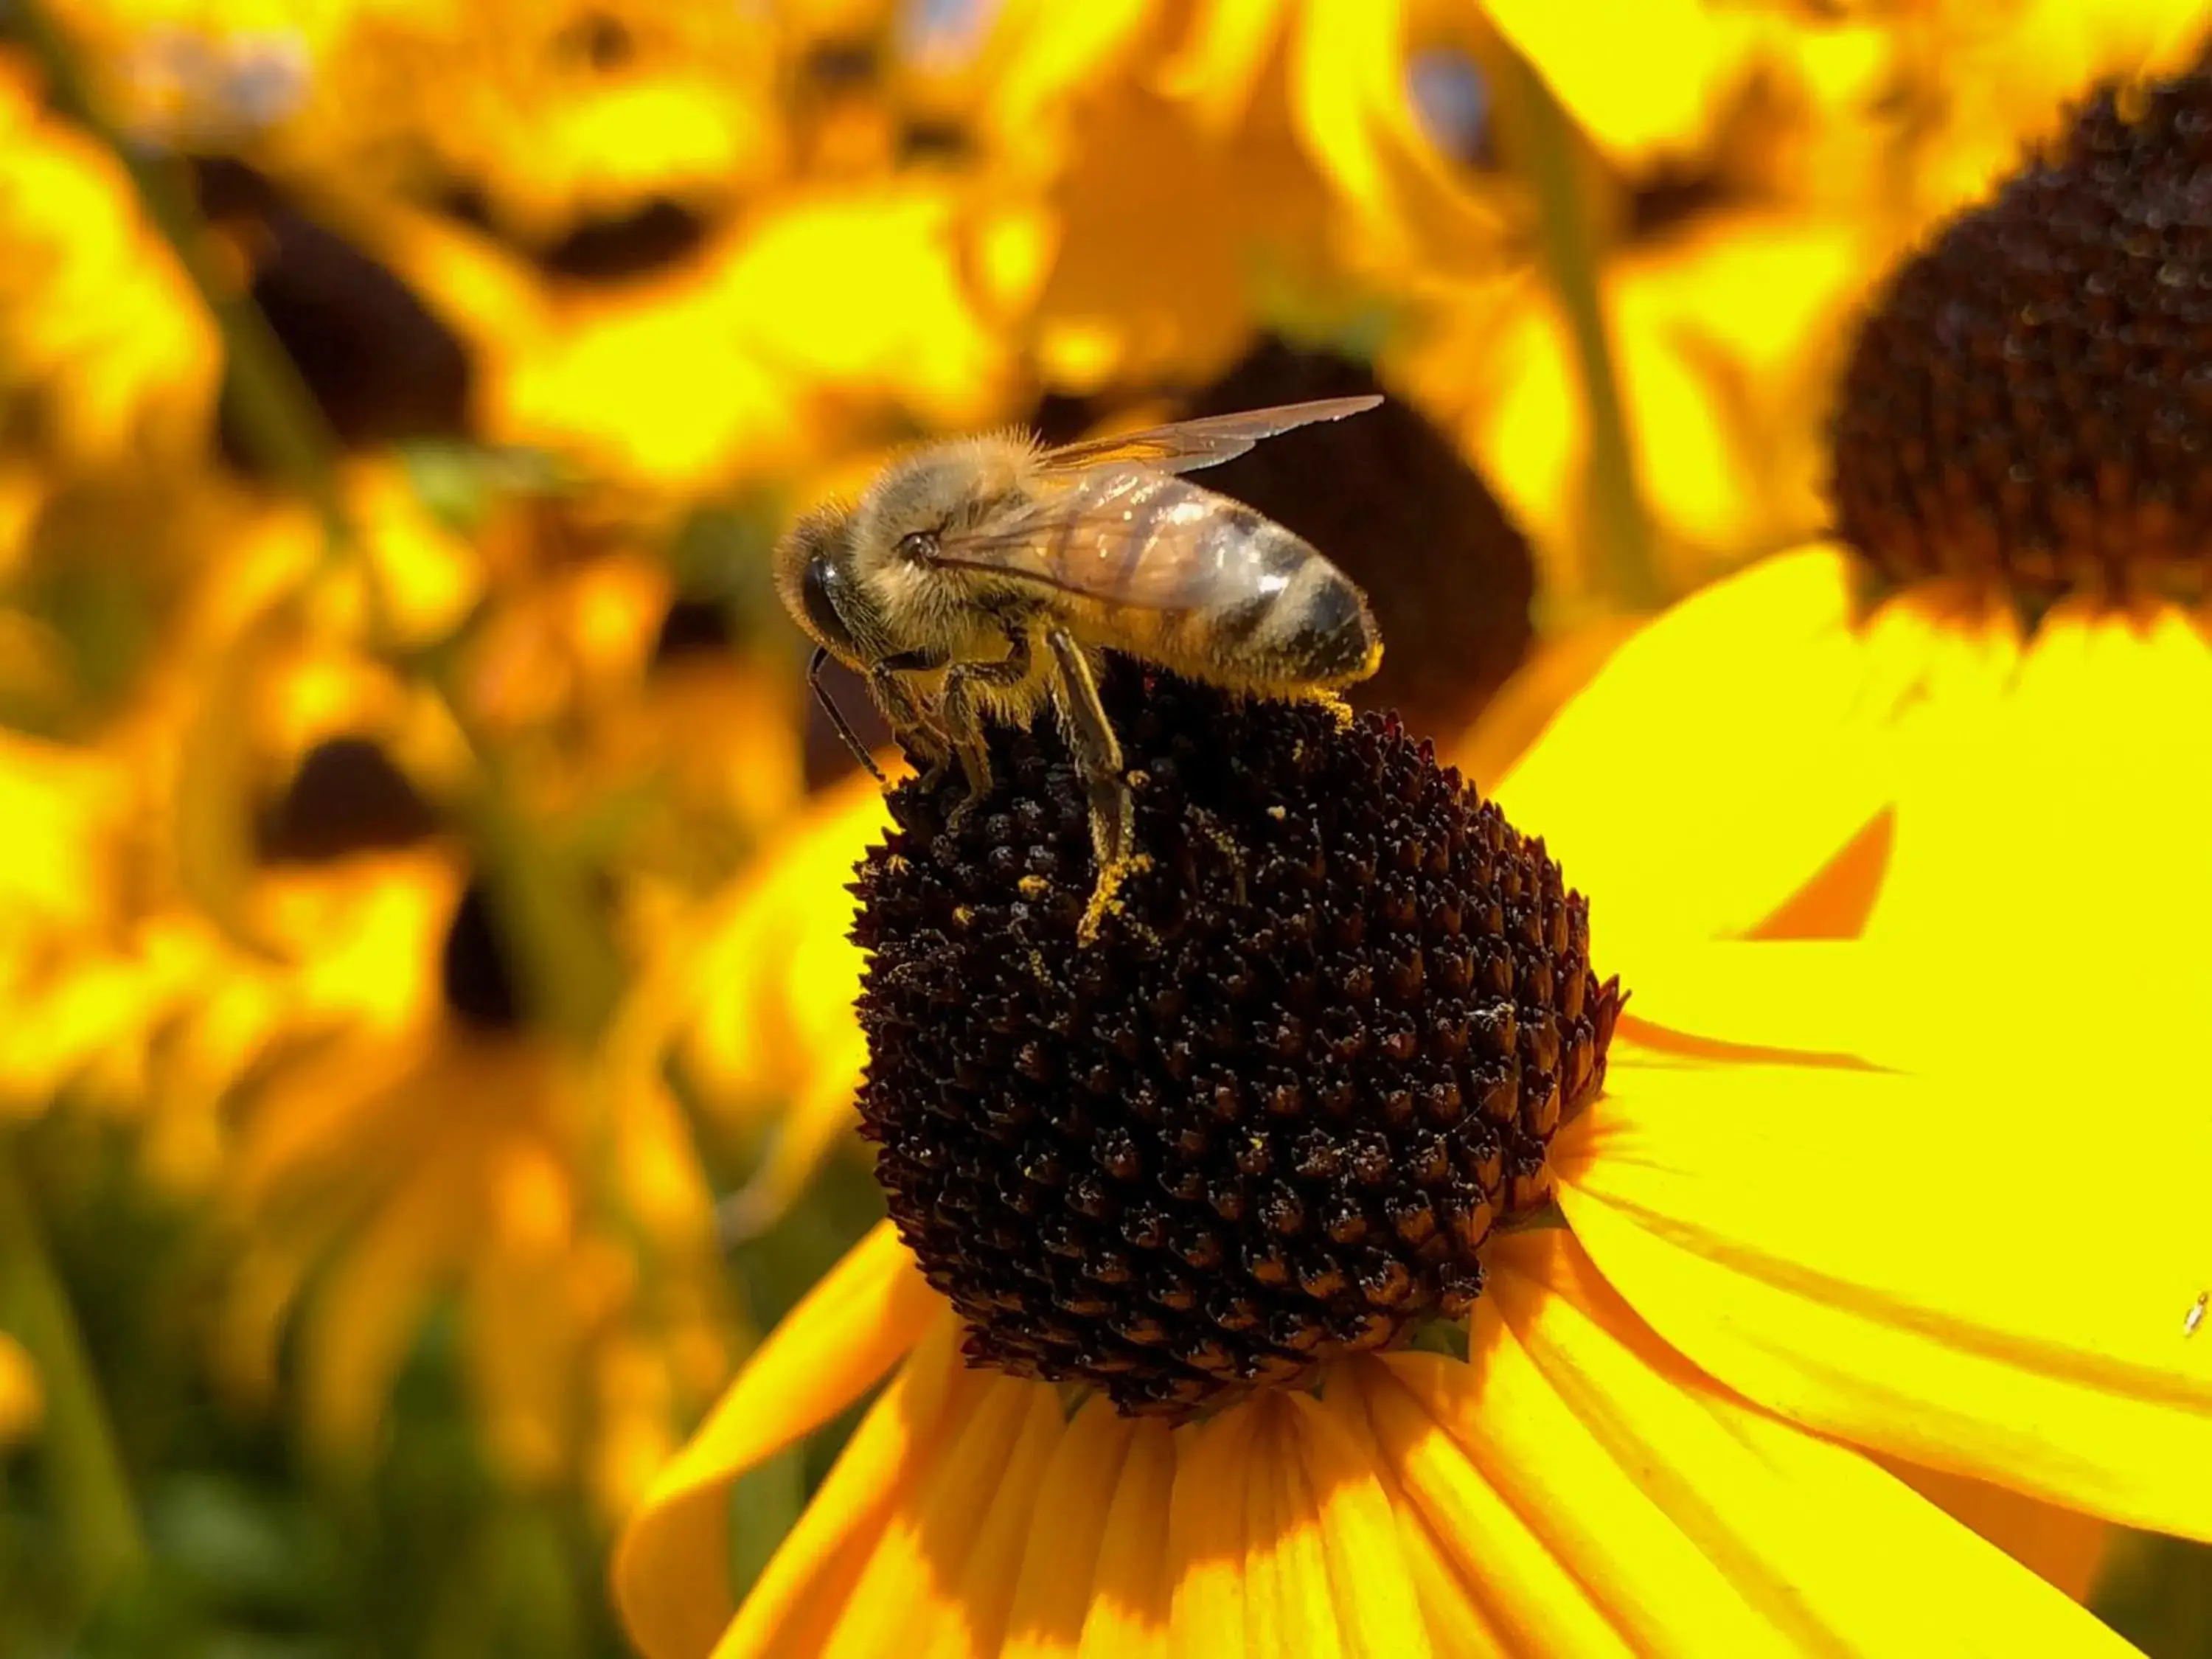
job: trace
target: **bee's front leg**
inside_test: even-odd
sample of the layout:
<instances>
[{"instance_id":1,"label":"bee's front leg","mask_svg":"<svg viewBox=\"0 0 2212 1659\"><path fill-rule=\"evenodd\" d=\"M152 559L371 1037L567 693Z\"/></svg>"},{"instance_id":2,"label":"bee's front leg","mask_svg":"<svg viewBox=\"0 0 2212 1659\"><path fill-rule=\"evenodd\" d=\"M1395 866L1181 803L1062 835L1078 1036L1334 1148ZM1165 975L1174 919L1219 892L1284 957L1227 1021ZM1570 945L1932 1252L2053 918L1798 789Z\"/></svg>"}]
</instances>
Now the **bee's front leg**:
<instances>
[{"instance_id":1,"label":"bee's front leg","mask_svg":"<svg viewBox=\"0 0 2212 1659\"><path fill-rule=\"evenodd\" d=\"M919 701L903 676L944 667L943 655L911 650L884 657L869 665L869 689L902 748L924 769L924 787L932 787L942 777L953 748L939 721Z\"/></svg>"},{"instance_id":2,"label":"bee's front leg","mask_svg":"<svg viewBox=\"0 0 2212 1659\"><path fill-rule=\"evenodd\" d=\"M1013 687L1030 678L1035 648L1026 629L1007 629L1007 656L997 660L955 662L946 672L938 708L939 720L963 770L969 793L948 817L948 828L957 829L991 793L994 783L988 753L974 704L978 687Z\"/></svg>"}]
</instances>

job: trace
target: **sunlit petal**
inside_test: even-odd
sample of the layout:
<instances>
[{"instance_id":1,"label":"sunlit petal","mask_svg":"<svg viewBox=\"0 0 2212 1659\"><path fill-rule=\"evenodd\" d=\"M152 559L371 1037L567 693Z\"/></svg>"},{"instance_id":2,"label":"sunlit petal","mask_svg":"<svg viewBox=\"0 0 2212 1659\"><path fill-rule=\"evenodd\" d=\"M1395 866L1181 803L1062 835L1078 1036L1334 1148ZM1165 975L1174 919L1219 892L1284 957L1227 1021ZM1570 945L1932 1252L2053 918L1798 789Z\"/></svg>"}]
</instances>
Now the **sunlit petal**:
<instances>
[{"instance_id":1,"label":"sunlit petal","mask_svg":"<svg viewBox=\"0 0 2212 1659\"><path fill-rule=\"evenodd\" d=\"M878 1225L796 1306L765 1342L685 1449L660 1472L622 1538L614 1573L625 1612L656 1655L705 1652L734 1610L727 1583L728 1487L744 1471L837 1414L913 1346L943 1304L924 1284L889 1222ZM682 1595L661 1595L654 1587L672 1583L686 1587Z\"/></svg>"},{"instance_id":2,"label":"sunlit petal","mask_svg":"<svg viewBox=\"0 0 2212 1659\"><path fill-rule=\"evenodd\" d=\"M1929 1467L1983 1479L2092 1514L2193 1536L2212 1535L2212 1492L2197 1475L2212 1453L2212 1349L2193 1337L2186 1316L2212 1280L2212 1237L2201 1224L2212 1129L2197 1103L2151 1079L2131 1088L2123 1070L2079 1062L2060 1078L2007 1084L1994 1067L1987 1103L1976 1105L1970 1085L1841 1068L1744 1066L1626 1066L1613 1075L1605 1097L1556 1144L1565 1212L1602 1271L1670 1342L1749 1397L1808 1425ZM2097 1126L2111 1101L2127 1101L2129 1154L2100 1197Z\"/></svg>"}]
</instances>

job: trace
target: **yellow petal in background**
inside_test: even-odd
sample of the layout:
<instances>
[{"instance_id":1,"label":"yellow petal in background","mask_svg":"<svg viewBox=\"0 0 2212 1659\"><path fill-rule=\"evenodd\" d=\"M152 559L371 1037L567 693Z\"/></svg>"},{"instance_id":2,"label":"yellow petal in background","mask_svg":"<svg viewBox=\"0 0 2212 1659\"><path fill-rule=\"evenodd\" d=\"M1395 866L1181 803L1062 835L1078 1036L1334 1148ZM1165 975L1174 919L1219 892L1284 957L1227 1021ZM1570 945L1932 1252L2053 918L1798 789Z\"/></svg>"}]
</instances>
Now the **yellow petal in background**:
<instances>
[{"instance_id":1,"label":"yellow petal in background","mask_svg":"<svg viewBox=\"0 0 2212 1659\"><path fill-rule=\"evenodd\" d=\"M1532 0L1489 0L1485 9L1501 34L1530 63L1577 122L1618 159L1636 161L1656 151L1693 151L1705 143L1723 81L1741 60L1725 13L1703 0L1603 0L1567 10Z\"/></svg>"},{"instance_id":2,"label":"yellow petal in background","mask_svg":"<svg viewBox=\"0 0 2212 1659\"><path fill-rule=\"evenodd\" d=\"M704 1651L697 1633L716 1634L735 1608L727 1589L728 1486L748 1468L829 1420L877 1381L912 1346L944 1305L921 1279L890 1223L880 1224L794 1308L758 1350L702 1428L658 1476L622 1538L615 1565L616 1585L628 1620L656 1655ZM673 1584L681 1593L664 1595L657 1587Z\"/></svg>"},{"instance_id":3,"label":"yellow petal in background","mask_svg":"<svg viewBox=\"0 0 2212 1659\"><path fill-rule=\"evenodd\" d=\"M2064 1060L2063 1048L2039 1048L2031 1028L2011 1061L1945 1080L1839 1069L1744 1066L1624 1068L1589 1115L1555 1142L1565 1215L1601 1269L1670 1343L1747 1396L1808 1426L1930 1468L1990 1481L2063 1506L2157 1530L2212 1537L2212 1490L2197 1476L2212 1455L2212 1347L2191 1334L2186 1317L2212 1280L2212 1235L2202 1224L2212 1135L2197 1091L2115 1054Z\"/></svg>"}]
</instances>

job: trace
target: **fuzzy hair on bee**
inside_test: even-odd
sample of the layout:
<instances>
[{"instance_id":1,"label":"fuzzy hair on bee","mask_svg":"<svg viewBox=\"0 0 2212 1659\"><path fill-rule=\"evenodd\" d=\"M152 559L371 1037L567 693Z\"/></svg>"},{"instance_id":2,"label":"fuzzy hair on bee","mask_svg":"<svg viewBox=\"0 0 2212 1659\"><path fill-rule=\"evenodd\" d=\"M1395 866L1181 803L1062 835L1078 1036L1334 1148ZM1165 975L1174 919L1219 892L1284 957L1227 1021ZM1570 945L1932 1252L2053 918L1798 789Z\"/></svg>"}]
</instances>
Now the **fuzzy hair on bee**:
<instances>
[{"instance_id":1,"label":"fuzzy hair on bee","mask_svg":"<svg viewBox=\"0 0 2212 1659\"><path fill-rule=\"evenodd\" d=\"M1132 811L1118 744L1097 696L1099 655L1109 649L1237 692L1285 698L1327 695L1373 673L1382 650L1364 595L1316 548L1243 504L1188 482L1182 474L1228 459L1280 430L1370 410L1380 398L1359 396L1217 416L1048 449L1015 432L925 445L888 464L852 504L826 503L799 518L776 549L775 579L787 610L818 647L809 674L820 697L819 667L832 656L863 675L902 747L933 777L957 763L967 784L966 812L992 789L983 723L1028 724L1047 705L1056 708L1088 791L1102 896L1129 863ZM840 733L876 775L873 762L825 697Z\"/></svg>"}]
</instances>

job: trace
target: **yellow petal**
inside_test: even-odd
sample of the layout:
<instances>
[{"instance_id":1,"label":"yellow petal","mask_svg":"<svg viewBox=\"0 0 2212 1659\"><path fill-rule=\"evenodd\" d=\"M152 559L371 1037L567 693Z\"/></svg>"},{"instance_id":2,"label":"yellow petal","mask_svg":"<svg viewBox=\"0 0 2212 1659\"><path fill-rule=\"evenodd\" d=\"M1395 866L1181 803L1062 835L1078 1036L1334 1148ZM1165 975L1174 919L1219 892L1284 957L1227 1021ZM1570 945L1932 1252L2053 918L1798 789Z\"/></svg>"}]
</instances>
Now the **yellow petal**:
<instances>
[{"instance_id":1,"label":"yellow petal","mask_svg":"<svg viewBox=\"0 0 2212 1659\"><path fill-rule=\"evenodd\" d=\"M985 1659L998 1653L1015 1586L1022 1545L1034 1522L1038 1484L1062 1427L1057 1394L1048 1386L996 1374L928 1477L896 1509L821 1652L823 1659L877 1659L887 1654L914 1654L919 1659Z\"/></svg>"},{"instance_id":2,"label":"yellow petal","mask_svg":"<svg viewBox=\"0 0 2212 1659\"><path fill-rule=\"evenodd\" d=\"M1534 1364L1522 1334L1497 1322L1494 1313L1477 1332L1471 1364L1427 1355L1393 1356L1368 1385L1370 1407L1386 1450L1398 1453L1410 1493L1470 1576L1480 1580L1520 1648L1531 1651L1757 1652L1784 1650L1778 1635L1671 1510L1666 1493L1646 1491L1650 1471L1620 1462Z\"/></svg>"},{"instance_id":3,"label":"yellow petal","mask_svg":"<svg viewBox=\"0 0 2212 1659\"><path fill-rule=\"evenodd\" d=\"M1649 1652L2125 1653L2132 1650L2094 1619L1852 1449L1796 1429L1712 1383L1637 1317L1569 1234L1556 1231L1503 1243L1476 1334L1493 1322L1507 1334L1480 1352L1499 1381L1468 1389L1468 1367L1427 1355L1390 1363L1440 1423L1476 1455L1531 1517L1573 1553L1567 1559ZM1754 1626L1705 1622L1727 1607L1704 1602L1701 1580L1642 1583L1641 1510L1655 1511L1715 1570L1723 1593ZM1560 1445L1537 1390L1547 1390L1571 1427Z\"/></svg>"},{"instance_id":4,"label":"yellow petal","mask_svg":"<svg viewBox=\"0 0 2212 1659\"><path fill-rule=\"evenodd\" d=\"M1980 1077L1950 1082L1863 1071L1764 1066L1622 1066L1589 1115L1555 1142L1565 1215L1607 1276L1669 1342L1746 1395L1800 1422L1919 1464L1991 1481L2060 1504L2158 1530L2212 1537L2212 1340L2189 1334L2185 1318L2212 1280L2212 1234L2202 1221L2212 1124L2195 1094L2129 1070L2124 1054L2025 1044Z\"/></svg>"},{"instance_id":5,"label":"yellow petal","mask_svg":"<svg viewBox=\"0 0 2212 1659\"><path fill-rule=\"evenodd\" d=\"M1767 561L1679 605L1620 647L1497 789L1500 805L1519 830L1544 838L1571 884L1591 896L1593 946L1601 965L1634 985L1644 960L1677 940L1728 938L1747 932L1823 869L1887 804L1885 736L1895 717L1896 696L1850 626L1850 574L1840 552L1819 547Z\"/></svg>"},{"instance_id":6,"label":"yellow petal","mask_svg":"<svg viewBox=\"0 0 2212 1659\"><path fill-rule=\"evenodd\" d=\"M1340 1651L1354 1659L1419 1659L1431 1652L1414 1578L1400 1544L1397 1523L1371 1457L1310 1397L1300 1395L1284 1400L1291 1433L1283 1435L1280 1480L1284 1482L1284 1510L1294 1522L1297 1556L1285 1577L1308 1597L1326 1594L1326 1602L1306 1612L1307 1626L1341 1632Z\"/></svg>"},{"instance_id":7,"label":"yellow petal","mask_svg":"<svg viewBox=\"0 0 2212 1659\"><path fill-rule=\"evenodd\" d=\"M1685 944L1645 957L1625 987L1632 994L1620 1025L1624 1045L1613 1050L1608 1075L1650 1059L1698 1054L1769 1058L1802 1064L1911 1067L1966 1055L1992 1040L1987 1025L1960 1015L1954 959L1843 941L1792 939Z\"/></svg>"},{"instance_id":8,"label":"yellow petal","mask_svg":"<svg viewBox=\"0 0 2212 1659\"><path fill-rule=\"evenodd\" d=\"M2203 827L2212 811L2212 769L2201 764L2200 736L2212 723L2212 643L2187 616L2169 608L2143 617L2062 610L2046 619L2024 648L2004 626L1960 627L1900 748L1900 805L1896 847L1868 933L1912 944L1963 934L1983 940L2027 995L2048 984L2058 998L2073 995L2069 973L2085 947L2151 984L2186 974L2198 994L2209 988L2199 940L2212 926L2212 859L2206 856Z\"/></svg>"},{"instance_id":9,"label":"yellow petal","mask_svg":"<svg viewBox=\"0 0 2212 1659\"><path fill-rule=\"evenodd\" d=\"M1157 1423L1136 1425L1098 1548L1094 1589L1083 1629L1079 1659L1168 1659L1170 1622L1169 1565L1170 1518L1178 1460L1175 1435ZM1095 1403L1089 1412L1109 1409Z\"/></svg>"},{"instance_id":10,"label":"yellow petal","mask_svg":"<svg viewBox=\"0 0 2212 1659\"><path fill-rule=\"evenodd\" d=\"M1006 1659L1066 1659L1079 1650L1094 1590L1102 1547L1134 1431L1134 1424L1095 1397L1074 1418L1056 1446L1042 1488L1049 1494L1054 1522L1034 1537L1024 1560L1009 1621Z\"/></svg>"},{"instance_id":11,"label":"yellow petal","mask_svg":"<svg viewBox=\"0 0 2212 1659\"><path fill-rule=\"evenodd\" d=\"M735 1611L727 1583L729 1486L744 1471L830 1419L876 1382L915 1341L944 1305L921 1279L890 1223L879 1224L796 1306L757 1352L696 1435L656 1478L618 1543L614 1568L616 1589L634 1636L654 1656L705 1653Z\"/></svg>"},{"instance_id":12,"label":"yellow petal","mask_svg":"<svg viewBox=\"0 0 2212 1659\"><path fill-rule=\"evenodd\" d=\"M740 1656L818 1656L886 1527L894 1505L909 1496L971 1415L988 1379L963 1366L957 1351L963 1328L947 1308L874 1403L801 1516L785 1537L714 1650L716 1659L740 1659ZM684 1564L664 1553L653 1577L629 1572L618 1557L617 1585L632 1637L649 1659L690 1659L714 1638L713 1616L727 1601L724 1559L702 1564L717 1576L703 1582L675 1577L667 1569Z\"/></svg>"},{"instance_id":13,"label":"yellow petal","mask_svg":"<svg viewBox=\"0 0 2212 1659\"><path fill-rule=\"evenodd\" d=\"M1249 1410L1231 1410L1200 1426L1182 1431L1168 1524L1168 1564L1172 1583L1170 1653L1174 1659L1206 1659L1248 1652L1244 1559L1247 1534L1243 1476L1259 1419Z\"/></svg>"},{"instance_id":14,"label":"yellow petal","mask_svg":"<svg viewBox=\"0 0 2212 1659\"><path fill-rule=\"evenodd\" d=\"M1366 1459L1396 1522L1399 1545L1413 1581L1432 1650L1442 1659L1483 1659L1511 1650L1502 1624L1493 1616L1480 1582L1462 1571L1448 1553L1422 1509L1411 1497L1397 1465L1382 1453L1360 1382L1364 1364L1350 1366L1331 1381L1321 1398L1321 1407Z\"/></svg>"},{"instance_id":15,"label":"yellow petal","mask_svg":"<svg viewBox=\"0 0 2212 1659\"><path fill-rule=\"evenodd\" d=\"M2103 1521L1987 1483L1885 1458L1877 1460L1893 1474L2072 1600L2087 1604L2117 1530Z\"/></svg>"},{"instance_id":16,"label":"yellow petal","mask_svg":"<svg viewBox=\"0 0 2212 1659\"><path fill-rule=\"evenodd\" d=\"M1657 151L1693 151L1705 141L1728 59L1717 21L1722 10L1699 0L1602 0L1567 11L1532 0L1490 0L1484 9L1499 31L1530 63L1574 118L1618 160L1632 162Z\"/></svg>"}]
</instances>

